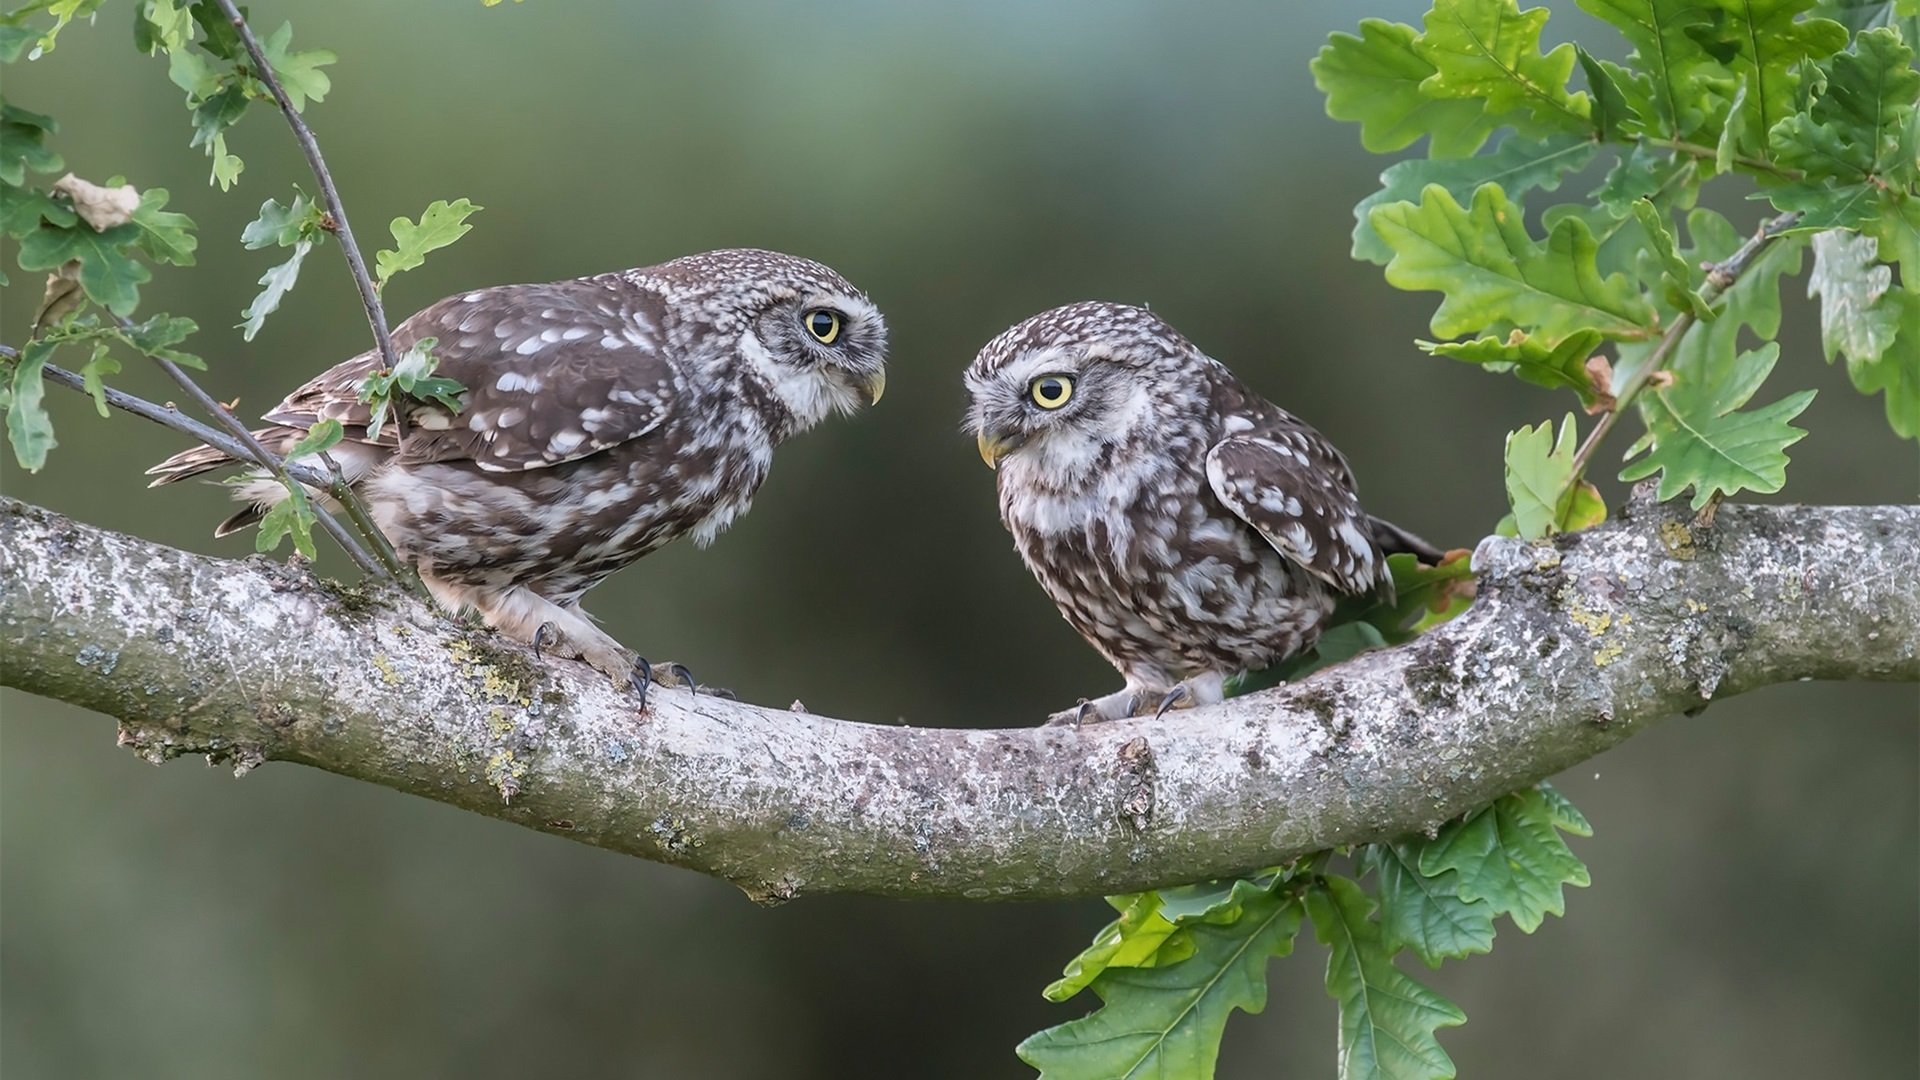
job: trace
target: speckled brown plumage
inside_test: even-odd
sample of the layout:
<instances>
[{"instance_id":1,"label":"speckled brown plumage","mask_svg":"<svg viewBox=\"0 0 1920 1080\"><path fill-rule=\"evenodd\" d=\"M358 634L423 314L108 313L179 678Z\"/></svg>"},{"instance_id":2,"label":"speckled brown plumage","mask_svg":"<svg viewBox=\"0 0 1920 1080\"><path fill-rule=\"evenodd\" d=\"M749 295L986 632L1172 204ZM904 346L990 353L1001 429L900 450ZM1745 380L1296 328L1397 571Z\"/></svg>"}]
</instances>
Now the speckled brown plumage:
<instances>
[{"instance_id":1,"label":"speckled brown plumage","mask_svg":"<svg viewBox=\"0 0 1920 1080\"><path fill-rule=\"evenodd\" d=\"M1124 675L1126 688L1058 717L1111 718L1174 699L1185 705L1219 700L1227 675L1265 667L1312 647L1339 596L1391 588L1381 546L1436 556L1429 545L1364 513L1347 463L1323 435L1247 388L1227 369L1145 308L1086 302L1043 313L1006 331L986 346L965 374L972 400L968 423L998 473L999 507L1018 552L1067 621ZM1049 379L1070 384L1064 405L1044 408Z\"/></svg>"},{"instance_id":2,"label":"speckled brown plumage","mask_svg":"<svg viewBox=\"0 0 1920 1080\"><path fill-rule=\"evenodd\" d=\"M873 304L832 270L809 260L758 250L727 250L686 257L653 267L557 282L484 288L444 299L404 321L392 335L399 350L431 337L439 371L466 387L457 413L431 402L408 402L404 437L390 423L375 437L357 387L378 361L363 353L315 377L266 414L262 443L283 451L319 419L339 420L347 437L333 452L383 531L448 608L476 608L493 627L526 641L545 623L552 646L623 678L630 657L577 607L581 596L608 575L681 535L705 545L747 510L780 442L836 411L848 412L875 399L882 385L886 328ZM232 463L217 451L199 447L151 469L157 486ZM249 506L220 526L221 535L253 523L285 490L258 477L237 489ZM822 309L840 320L830 344L810 335L804 320Z\"/></svg>"}]
</instances>

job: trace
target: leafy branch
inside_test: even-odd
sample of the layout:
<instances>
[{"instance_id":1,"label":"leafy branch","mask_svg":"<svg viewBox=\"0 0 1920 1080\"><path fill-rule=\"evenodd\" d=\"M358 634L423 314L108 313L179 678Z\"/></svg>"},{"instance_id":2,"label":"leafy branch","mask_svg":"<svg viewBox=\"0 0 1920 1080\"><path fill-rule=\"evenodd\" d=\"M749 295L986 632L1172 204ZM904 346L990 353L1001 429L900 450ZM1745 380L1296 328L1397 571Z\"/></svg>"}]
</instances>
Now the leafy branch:
<instances>
[{"instance_id":1,"label":"leafy branch","mask_svg":"<svg viewBox=\"0 0 1920 1080\"><path fill-rule=\"evenodd\" d=\"M1571 483L1579 483L1600 444L1617 423L1627 405L1633 402L1641 390L1667 370L1667 364L1682 339L1698 320L1700 310L1709 310L1724 292L1734 285L1773 240L1792 229L1801 216L1798 212L1787 212L1767 221L1732 256L1706 267L1705 283L1694 292L1701 304L1679 313L1644 362L1635 366L1630 377L1613 390L1614 401L1576 452L1571 463Z\"/></svg>"},{"instance_id":2,"label":"leafy branch","mask_svg":"<svg viewBox=\"0 0 1920 1080\"><path fill-rule=\"evenodd\" d=\"M1509 434L1502 459L1512 512L1498 531L1536 541L1602 524L1607 509L1588 475L1601 445L1631 410L1645 422L1620 478L1657 477L1660 500L1691 490L1696 510L1742 490L1779 491L1811 389L1745 409L1779 362L1780 278L1798 270L1811 233L1827 358L1844 355L1855 387L1882 396L1895 434L1920 439L1920 74L1911 68L1920 4L1889 0L1880 18L1862 19L1856 5L1798 0L1579 0L1584 9L1621 32L1632 51L1623 64L1541 40L1549 13L1504 0L1434 0L1420 27L1363 19L1357 36L1335 33L1312 65L1331 117L1358 123L1363 146L1386 154L1427 139L1426 154L1393 163L1355 210L1353 257L1381 265L1391 286L1442 293L1423 351L1572 395L1597 422L1581 439L1576 413ZM1339 1073L1343 1080L1453 1077L1455 1068L1433 1035L1465 1014L1393 965L1402 948L1429 964L1491 949L1498 914L1529 933L1562 908L1561 889L1588 879L1558 834L1590 832L1577 810L1546 786L1510 795L1438 831L1334 853L1246 880L1112 898L1121 913L1048 991L1057 1000L1089 986L1104 1002L1097 1012L1033 1036L1019 1049L1049 1080L1142 1075L1210 1076L1229 1012L1262 1007L1266 959L1288 953L1303 912L1332 951L1326 985L1341 1009ZM1440 569L1394 564L1396 586L1433 604L1352 613L1284 671L1234 680L1241 691L1423 633L1457 615L1473 585ZM1773 205L1773 216L1743 241L1723 217L1695 206L1704 187L1732 176ZM1599 187L1530 216L1522 196L1550 192L1606 154L1614 159ZM1575 619L1595 639L1608 632L1610 618L1590 612ZM1329 858L1350 859L1348 877L1325 872ZM1592 663L1610 666L1620 651L1601 645Z\"/></svg>"},{"instance_id":3,"label":"leafy branch","mask_svg":"<svg viewBox=\"0 0 1920 1080\"><path fill-rule=\"evenodd\" d=\"M358 292L385 371L392 371L399 363L380 296L355 240L347 214L317 140L288 91L277 76L272 63L234 0L214 0L233 28L254 66L255 76L266 86L286 119L319 186L328 219L322 226L338 237ZM396 426L404 436L404 423L396 414Z\"/></svg>"}]
</instances>

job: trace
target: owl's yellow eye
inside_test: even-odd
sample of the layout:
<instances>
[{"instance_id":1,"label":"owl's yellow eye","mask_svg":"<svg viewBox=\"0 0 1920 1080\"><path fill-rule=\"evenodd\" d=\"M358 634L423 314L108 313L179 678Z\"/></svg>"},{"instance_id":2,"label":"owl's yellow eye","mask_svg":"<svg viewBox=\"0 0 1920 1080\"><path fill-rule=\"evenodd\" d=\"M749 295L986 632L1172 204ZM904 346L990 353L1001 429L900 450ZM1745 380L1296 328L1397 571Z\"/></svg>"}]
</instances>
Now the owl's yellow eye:
<instances>
[{"instance_id":1,"label":"owl's yellow eye","mask_svg":"<svg viewBox=\"0 0 1920 1080\"><path fill-rule=\"evenodd\" d=\"M1034 379L1029 388L1029 394L1032 401L1042 409L1055 410L1061 408L1072 398L1074 391L1074 382L1071 377L1064 375L1049 375Z\"/></svg>"},{"instance_id":2,"label":"owl's yellow eye","mask_svg":"<svg viewBox=\"0 0 1920 1080\"><path fill-rule=\"evenodd\" d=\"M803 320L810 334L821 344L832 345L840 335L842 326L840 314L830 310L817 309L805 314Z\"/></svg>"}]
</instances>

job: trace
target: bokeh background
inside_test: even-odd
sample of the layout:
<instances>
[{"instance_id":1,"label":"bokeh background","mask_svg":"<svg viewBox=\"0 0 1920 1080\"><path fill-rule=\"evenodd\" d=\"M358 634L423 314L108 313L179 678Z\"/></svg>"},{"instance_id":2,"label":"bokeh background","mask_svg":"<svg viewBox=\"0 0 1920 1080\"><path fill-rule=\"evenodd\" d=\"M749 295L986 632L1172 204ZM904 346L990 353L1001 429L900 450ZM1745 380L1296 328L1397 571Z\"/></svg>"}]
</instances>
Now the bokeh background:
<instances>
[{"instance_id":1,"label":"bokeh background","mask_svg":"<svg viewBox=\"0 0 1920 1080\"><path fill-rule=\"evenodd\" d=\"M581 275L731 244L776 247L828 261L873 293L894 326L892 381L883 407L790 444L751 515L709 551L672 547L611 580L590 604L624 642L677 657L748 698L852 717L948 725L1021 724L1114 681L1026 578L995 518L991 479L958 429L961 369L981 342L1036 310L1089 296L1148 303L1346 449L1371 507L1448 544L1470 546L1503 511L1499 449L1506 430L1562 413L1565 400L1416 352L1436 297L1398 293L1347 255L1349 211L1385 164L1324 115L1306 64L1327 33L1372 14L1417 22L1412 4L734 0L701 4L261 2L253 10L265 30L292 16L300 44L337 50L333 94L309 112L369 250L390 218L460 195L484 205L473 235L390 288L396 316L471 285ZM1045 1004L1037 992L1109 915L1100 903L998 906L816 898L762 911L725 885L297 767L269 765L242 782L184 761L158 770L115 748L110 720L11 692L0 696L0 1066L9 1080L108 1077L1016 1077L1015 1041L1092 1006ZM1494 955L1426 974L1475 1018L1442 1036L1466 1077L1891 1077L1916 1067L1919 735L1913 687L1801 685L1752 694L1654 730L1559 780L1598 828L1577 846L1596 882L1532 938L1505 931ZM311 184L278 117L257 108L232 138L248 169L232 195L212 189L164 64L131 51L127 3L110 3L95 27L73 26L50 57L6 70L8 99L58 116L71 169L165 188L202 225L199 268L159 272L144 303L198 319L213 389L255 413L310 373L362 348L367 334L336 247L315 252L288 303L249 348L230 330L273 256L237 245L260 201ZM62 445L43 474L4 473L8 493L167 543L238 556L248 542L210 540L225 494L211 485L147 492L139 470L182 445L176 436L50 391ZM1815 501L1912 501L1920 484L1915 455L1821 358L1796 282L1780 383L1819 386L1786 493ZM1331 1076L1335 1011L1319 986L1324 954L1304 935L1295 958L1276 964L1267 1012L1231 1023L1222 1076ZM1548 33L1617 55L1618 39L1560 3ZM27 274L4 298L5 339L21 338L39 287ZM129 363L128 388L166 398L158 373Z\"/></svg>"}]
</instances>

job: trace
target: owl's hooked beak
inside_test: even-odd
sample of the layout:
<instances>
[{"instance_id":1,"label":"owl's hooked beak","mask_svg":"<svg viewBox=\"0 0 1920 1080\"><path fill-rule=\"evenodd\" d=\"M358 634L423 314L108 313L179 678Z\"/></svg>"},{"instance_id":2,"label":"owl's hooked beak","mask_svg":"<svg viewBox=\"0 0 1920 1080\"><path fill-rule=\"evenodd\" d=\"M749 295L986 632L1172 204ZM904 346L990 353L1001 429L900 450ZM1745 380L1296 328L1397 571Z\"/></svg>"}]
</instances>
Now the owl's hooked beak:
<instances>
[{"instance_id":1,"label":"owl's hooked beak","mask_svg":"<svg viewBox=\"0 0 1920 1080\"><path fill-rule=\"evenodd\" d=\"M861 383L861 389L864 393L869 407L877 405L882 398L886 384L886 377L884 369L878 369L866 377Z\"/></svg>"},{"instance_id":2,"label":"owl's hooked beak","mask_svg":"<svg viewBox=\"0 0 1920 1080\"><path fill-rule=\"evenodd\" d=\"M977 445L981 458L990 469L997 470L999 461L1025 444L1028 438L1023 435L1004 433L983 430L977 437Z\"/></svg>"}]
</instances>

